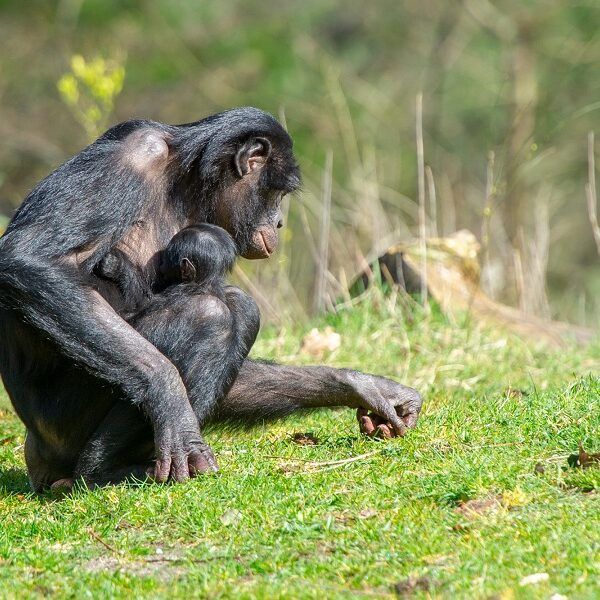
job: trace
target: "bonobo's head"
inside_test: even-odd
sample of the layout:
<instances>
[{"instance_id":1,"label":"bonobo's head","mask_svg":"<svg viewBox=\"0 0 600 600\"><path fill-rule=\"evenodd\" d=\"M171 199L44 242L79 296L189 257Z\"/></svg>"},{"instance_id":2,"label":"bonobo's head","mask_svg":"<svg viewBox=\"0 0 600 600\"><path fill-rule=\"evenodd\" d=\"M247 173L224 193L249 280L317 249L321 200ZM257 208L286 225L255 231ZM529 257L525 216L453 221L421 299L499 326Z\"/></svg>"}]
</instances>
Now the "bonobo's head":
<instances>
[{"instance_id":1,"label":"bonobo's head","mask_svg":"<svg viewBox=\"0 0 600 600\"><path fill-rule=\"evenodd\" d=\"M198 164L202 194L210 208L207 219L225 229L234 237L239 254L250 259L267 258L274 252L278 244L278 229L283 226L281 203L285 195L298 189L301 183L299 170L292 151L292 140L285 130L271 115L254 108L240 108L216 115L190 125L190 129L208 140L200 152ZM189 173L198 173L191 164Z\"/></svg>"},{"instance_id":2,"label":"bonobo's head","mask_svg":"<svg viewBox=\"0 0 600 600\"><path fill-rule=\"evenodd\" d=\"M161 254L160 273L165 286L180 283L196 282L209 284L219 282L230 272L235 263L237 250L236 245L231 235L220 227L206 223L185 228L175 235Z\"/></svg>"}]
</instances>

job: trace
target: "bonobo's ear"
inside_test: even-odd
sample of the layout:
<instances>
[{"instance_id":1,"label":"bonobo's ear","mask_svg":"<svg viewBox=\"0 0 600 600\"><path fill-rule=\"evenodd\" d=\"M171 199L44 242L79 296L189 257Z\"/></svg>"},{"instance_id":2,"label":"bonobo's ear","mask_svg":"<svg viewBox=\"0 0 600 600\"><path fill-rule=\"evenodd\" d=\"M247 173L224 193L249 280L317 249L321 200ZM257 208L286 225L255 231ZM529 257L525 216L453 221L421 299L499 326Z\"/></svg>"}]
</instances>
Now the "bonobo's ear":
<instances>
[{"instance_id":1,"label":"bonobo's ear","mask_svg":"<svg viewBox=\"0 0 600 600\"><path fill-rule=\"evenodd\" d=\"M271 144L269 140L263 137L258 137L250 139L240 147L235 156L235 165L237 173L240 178L262 166L266 161L271 151Z\"/></svg>"},{"instance_id":2,"label":"bonobo's ear","mask_svg":"<svg viewBox=\"0 0 600 600\"><path fill-rule=\"evenodd\" d=\"M195 280L196 276L196 270L194 266L190 260L186 258L182 258L180 264L181 278L183 282L191 282Z\"/></svg>"}]
</instances>

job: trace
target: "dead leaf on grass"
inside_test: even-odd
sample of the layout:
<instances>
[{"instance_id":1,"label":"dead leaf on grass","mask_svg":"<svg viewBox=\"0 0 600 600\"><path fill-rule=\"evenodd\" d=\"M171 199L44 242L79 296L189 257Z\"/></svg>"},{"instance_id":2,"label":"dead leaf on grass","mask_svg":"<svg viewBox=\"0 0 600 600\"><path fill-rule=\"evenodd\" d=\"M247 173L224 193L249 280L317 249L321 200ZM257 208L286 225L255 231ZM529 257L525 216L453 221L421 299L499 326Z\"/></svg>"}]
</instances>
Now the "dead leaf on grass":
<instances>
[{"instance_id":1,"label":"dead leaf on grass","mask_svg":"<svg viewBox=\"0 0 600 600\"><path fill-rule=\"evenodd\" d=\"M504 391L504 395L508 398L521 398L528 395L528 392L524 390L519 389L508 386Z\"/></svg>"},{"instance_id":2,"label":"dead leaf on grass","mask_svg":"<svg viewBox=\"0 0 600 600\"><path fill-rule=\"evenodd\" d=\"M303 433L297 433L293 434L292 439L293 442L299 445L305 446L309 446L318 445L319 441L317 437L311 432L305 432Z\"/></svg>"},{"instance_id":3,"label":"dead leaf on grass","mask_svg":"<svg viewBox=\"0 0 600 600\"><path fill-rule=\"evenodd\" d=\"M571 467L588 468L599 465L600 463L600 453L589 453L585 451L581 443L580 442L578 454L573 454L568 457L568 463Z\"/></svg>"},{"instance_id":4,"label":"dead leaf on grass","mask_svg":"<svg viewBox=\"0 0 600 600\"><path fill-rule=\"evenodd\" d=\"M434 585L432 579L426 576L416 577L410 577L395 584L394 589L398 597L406 597L410 596L417 591L429 591Z\"/></svg>"},{"instance_id":5,"label":"dead leaf on grass","mask_svg":"<svg viewBox=\"0 0 600 600\"><path fill-rule=\"evenodd\" d=\"M501 507L502 496L496 495L481 499L472 499L461 503L456 507L455 512L466 518L471 519L488 513Z\"/></svg>"}]
</instances>

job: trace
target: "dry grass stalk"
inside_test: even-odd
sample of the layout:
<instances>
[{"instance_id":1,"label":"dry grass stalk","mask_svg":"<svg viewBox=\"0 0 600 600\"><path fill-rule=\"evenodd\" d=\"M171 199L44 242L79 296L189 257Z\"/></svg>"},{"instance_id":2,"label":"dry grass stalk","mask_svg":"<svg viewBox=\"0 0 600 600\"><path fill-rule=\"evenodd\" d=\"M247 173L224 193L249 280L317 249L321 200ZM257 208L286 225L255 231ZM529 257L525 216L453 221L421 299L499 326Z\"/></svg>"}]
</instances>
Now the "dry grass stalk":
<instances>
[{"instance_id":1,"label":"dry grass stalk","mask_svg":"<svg viewBox=\"0 0 600 600\"><path fill-rule=\"evenodd\" d=\"M438 237L437 214L437 199L435 183L432 170L430 166L426 166L425 172L427 179L427 189L429 200L430 219L431 227L430 235L434 237Z\"/></svg>"},{"instance_id":2,"label":"dry grass stalk","mask_svg":"<svg viewBox=\"0 0 600 600\"><path fill-rule=\"evenodd\" d=\"M586 195L588 210L588 214L598 254L600 255L600 227L597 214L597 195L595 177L594 131L588 133L588 182L586 185Z\"/></svg>"},{"instance_id":3,"label":"dry grass stalk","mask_svg":"<svg viewBox=\"0 0 600 600\"><path fill-rule=\"evenodd\" d=\"M333 152L328 150L326 156L325 167L323 175L322 188L322 203L319 250L316 256L316 266L317 268L313 304L313 309L315 313L320 312L324 307L326 300L327 285L326 284L329 261L329 244L330 234L331 212L332 182Z\"/></svg>"},{"instance_id":4,"label":"dry grass stalk","mask_svg":"<svg viewBox=\"0 0 600 600\"><path fill-rule=\"evenodd\" d=\"M419 227L419 237L421 257L421 268L422 272L421 287L421 295L423 303L427 306L427 254L426 239L427 235L426 224L425 189L424 147L423 140L422 113L422 93L419 93L416 98L416 140L417 154L418 176Z\"/></svg>"},{"instance_id":5,"label":"dry grass stalk","mask_svg":"<svg viewBox=\"0 0 600 600\"><path fill-rule=\"evenodd\" d=\"M491 233L491 219L493 212L494 174L495 153L491 150L488 155L486 174L485 201L481 232L482 254L483 263L482 268L482 286L485 292L494 298L494 287L491 280L492 276L491 269L490 253Z\"/></svg>"}]
</instances>

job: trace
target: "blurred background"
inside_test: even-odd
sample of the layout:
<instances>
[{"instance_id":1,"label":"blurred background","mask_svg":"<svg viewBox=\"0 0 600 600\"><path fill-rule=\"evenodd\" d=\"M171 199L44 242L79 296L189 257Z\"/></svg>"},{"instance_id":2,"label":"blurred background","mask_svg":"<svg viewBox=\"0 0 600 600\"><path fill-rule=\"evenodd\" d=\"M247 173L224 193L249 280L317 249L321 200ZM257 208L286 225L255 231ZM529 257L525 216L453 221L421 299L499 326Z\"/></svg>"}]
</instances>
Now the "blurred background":
<instances>
[{"instance_id":1,"label":"blurred background","mask_svg":"<svg viewBox=\"0 0 600 600\"><path fill-rule=\"evenodd\" d=\"M4 224L34 184L111 124L134 116L174 123L188 122L234 106L253 105L277 115L291 133L305 180L303 192L290 199L282 249L272 260L245 264L238 277L260 297L268 320L300 319L334 303L367 258L382 252L393 242L448 235L466 227L480 242L481 285L492 298L521 308L525 313L596 326L600 312L600 239L594 240L594 128L600 137L600 2L588 1L376 0L369 2L315 0L251 3L234 0L106 0L18 1L0 1L0 210Z\"/></svg>"}]
</instances>

